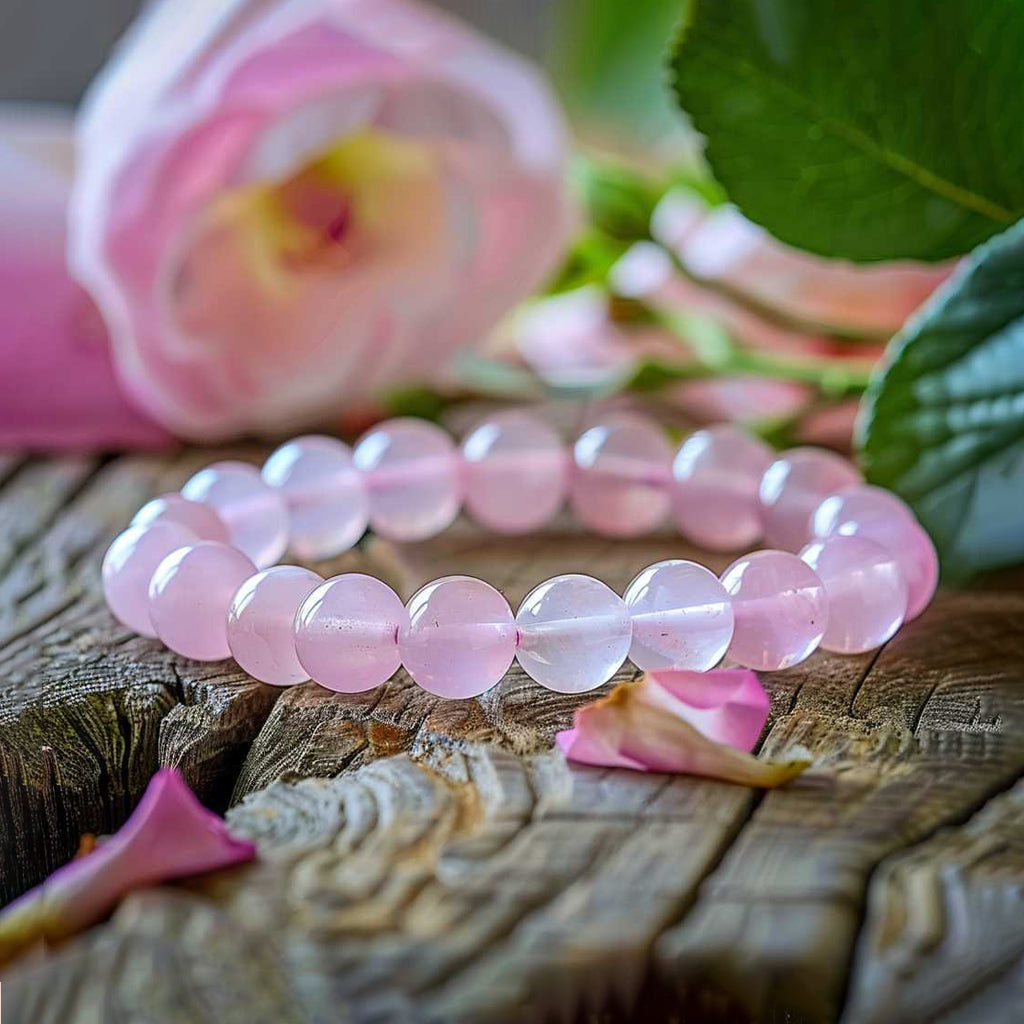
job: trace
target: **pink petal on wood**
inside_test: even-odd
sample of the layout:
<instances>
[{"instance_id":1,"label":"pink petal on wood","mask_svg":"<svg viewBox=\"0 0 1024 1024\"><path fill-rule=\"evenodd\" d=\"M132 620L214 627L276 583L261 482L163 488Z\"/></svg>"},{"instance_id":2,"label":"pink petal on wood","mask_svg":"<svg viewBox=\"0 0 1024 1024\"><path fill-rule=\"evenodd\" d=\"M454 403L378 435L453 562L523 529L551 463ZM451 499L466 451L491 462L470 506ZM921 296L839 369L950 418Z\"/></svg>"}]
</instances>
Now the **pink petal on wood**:
<instances>
[{"instance_id":1,"label":"pink petal on wood","mask_svg":"<svg viewBox=\"0 0 1024 1024\"><path fill-rule=\"evenodd\" d=\"M743 749L715 740L714 735L752 747L767 717L768 699L753 673L743 670L723 670L712 673L647 673L638 682L620 684L608 696L576 711L573 728L559 733L555 741L568 759L586 764L658 772L702 775L759 787L776 787L801 773L811 762L803 752L786 761L768 761L755 758Z\"/></svg>"},{"instance_id":2,"label":"pink petal on wood","mask_svg":"<svg viewBox=\"0 0 1024 1024\"><path fill-rule=\"evenodd\" d=\"M251 860L257 851L252 843L234 837L220 817L203 807L175 768L157 771L132 815L116 834L99 844L92 852L61 867L38 886L14 901L0 915L0 964L37 942L61 940L103 919L133 889L215 870Z\"/></svg>"}]
</instances>

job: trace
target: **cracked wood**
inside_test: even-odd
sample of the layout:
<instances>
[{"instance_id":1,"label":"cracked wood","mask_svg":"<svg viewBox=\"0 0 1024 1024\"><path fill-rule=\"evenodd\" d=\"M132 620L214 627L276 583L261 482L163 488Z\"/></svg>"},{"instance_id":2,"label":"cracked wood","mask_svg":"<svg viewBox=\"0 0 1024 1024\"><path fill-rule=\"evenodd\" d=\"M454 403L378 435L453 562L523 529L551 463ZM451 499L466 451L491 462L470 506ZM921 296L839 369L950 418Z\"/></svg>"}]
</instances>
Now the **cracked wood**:
<instances>
[{"instance_id":1,"label":"cracked wood","mask_svg":"<svg viewBox=\"0 0 1024 1024\"><path fill-rule=\"evenodd\" d=\"M763 747L775 753L798 741L817 754L816 767L794 784L765 796L720 782L569 767L551 745L583 698L544 692L514 668L497 688L476 701L440 702L400 676L374 693L341 696L307 685L281 691L255 683L232 665L189 663L115 625L97 594L97 569L104 546L148 495L176 484L214 454L188 451L169 459L0 461L0 889L8 900L71 855L82 832L110 832L123 820L158 763L178 765L203 799L261 845L258 864L220 876L134 894L106 924L4 977L6 1014L32 1024L149 1020L163 1024L249 1021L512 1021L558 1019L815 1021L992 1020L1021 992L1022 939L1012 901L1024 886L1024 854L1014 832L1024 760L1024 596L1014 576L975 592L944 595L879 654L845 659L820 653L798 668L766 678L773 702ZM670 536L620 543L582 537L565 526L539 538L497 542L462 524L432 542L400 548L377 540L317 570L324 574L356 568L382 575L406 595L430 576L469 571L501 587L513 604L538 580L560 572L588 572L621 589L643 565L667 556L706 558Z\"/></svg>"}]
</instances>

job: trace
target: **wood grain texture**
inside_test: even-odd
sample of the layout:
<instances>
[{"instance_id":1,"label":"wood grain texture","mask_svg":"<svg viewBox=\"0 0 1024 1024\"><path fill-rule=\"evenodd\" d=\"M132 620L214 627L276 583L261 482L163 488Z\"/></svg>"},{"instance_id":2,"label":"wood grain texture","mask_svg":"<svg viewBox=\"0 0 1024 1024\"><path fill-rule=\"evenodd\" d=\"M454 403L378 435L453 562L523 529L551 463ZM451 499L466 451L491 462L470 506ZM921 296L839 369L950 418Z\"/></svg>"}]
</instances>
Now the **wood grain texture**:
<instances>
[{"instance_id":1,"label":"wood grain texture","mask_svg":"<svg viewBox=\"0 0 1024 1024\"><path fill-rule=\"evenodd\" d=\"M104 545L147 495L174 485L212 454L188 452L173 458L0 463L0 523L12 524L9 547L0 547L0 884L7 899L69 856L81 831L110 831L125 817L158 763L179 765L202 798L260 844L257 864L217 876L135 894L103 925L41 959L19 964L4 979L5 1024L311 1022L662 1021L837 1021L847 1024L1006 1022L1024 987L1019 905L1024 873L1019 825L1024 767L1024 596L1013 576L988 590L946 595L878 654L845 659L820 653L793 670L765 677L773 705L762 748L776 754L799 742L816 753L816 767L795 783L765 795L724 783L569 766L551 745L584 698L543 692L516 669L478 701L440 701L402 675L370 694L335 695L309 684L281 691L255 683L231 665L187 662L113 624L97 594L97 567ZM385 577L405 595L433 576L467 571L492 581L515 604L534 583L560 572L586 571L621 589L638 569L661 557L702 557L669 535L622 544L583 537L564 522L541 538L494 542L463 523L433 542L401 548L374 540L318 572L357 568Z\"/></svg>"}]
</instances>

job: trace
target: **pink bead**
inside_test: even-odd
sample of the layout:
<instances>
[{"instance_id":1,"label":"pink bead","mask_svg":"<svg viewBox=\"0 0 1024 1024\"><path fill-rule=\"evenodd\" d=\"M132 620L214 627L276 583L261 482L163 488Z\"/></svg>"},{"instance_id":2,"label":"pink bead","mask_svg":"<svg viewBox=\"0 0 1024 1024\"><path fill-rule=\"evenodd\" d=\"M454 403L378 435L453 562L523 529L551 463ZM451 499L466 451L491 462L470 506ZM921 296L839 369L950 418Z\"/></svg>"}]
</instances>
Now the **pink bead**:
<instances>
[{"instance_id":1,"label":"pink bead","mask_svg":"<svg viewBox=\"0 0 1024 1024\"><path fill-rule=\"evenodd\" d=\"M847 459L823 449L807 447L787 450L768 468L761 480L759 491L764 538L767 543L787 551L799 551L811 537L811 519L822 500L829 495L861 482L861 474Z\"/></svg>"},{"instance_id":2,"label":"pink bead","mask_svg":"<svg viewBox=\"0 0 1024 1024\"><path fill-rule=\"evenodd\" d=\"M186 657L207 662L227 658L231 653L227 635L227 616L233 597L241 585L257 571L253 562L237 548L217 542L202 542L172 552L162 561L154 574L149 587L149 612L157 636L172 650Z\"/></svg>"},{"instance_id":3,"label":"pink bead","mask_svg":"<svg viewBox=\"0 0 1024 1024\"><path fill-rule=\"evenodd\" d=\"M452 441L446 432L432 423L411 418L390 420L366 433L355 447L353 458L358 469L365 474L370 496L370 522L374 530L382 536L396 541L415 541L433 536L447 528L457 516L461 502L459 457Z\"/></svg>"},{"instance_id":4,"label":"pink bead","mask_svg":"<svg viewBox=\"0 0 1024 1024\"><path fill-rule=\"evenodd\" d=\"M505 674L515 653L517 634L515 622L507 602L499 592L483 581L465 576L450 576L432 582L420 589L408 603L409 624L400 631L399 646L403 666L420 686L439 697L466 698L479 695L494 686Z\"/></svg>"},{"instance_id":5,"label":"pink bead","mask_svg":"<svg viewBox=\"0 0 1024 1024\"><path fill-rule=\"evenodd\" d=\"M775 457L770 447L746 432L729 425L721 425L698 431L690 436L679 449L673 464L673 510L675 521L681 533L696 544L714 551L733 551L749 546L760 538L762 529L758 492L761 479Z\"/></svg>"},{"instance_id":6,"label":"pink bead","mask_svg":"<svg viewBox=\"0 0 1024 1024\"><path fill-rule=\"evenodd\" d=\"M571 488L571 503L576 518L595 532L620 538L638 536L656 529L669 512L672 451L666 436L657 426L640 417L628 414L617 414L590 428L577 441L573 449L574 470Z\"/></svg>"},{"instance_id":7,"label":"pink bead","mask_svg":"<svg viewBox=\"0 0 1024 1024\"><path fill-rule=\"evenodd\" d=\"M852 654L873 650L887 641L902 624L907 605L907 587L894 557L880 545L864 537L837 535L830 538L813 541L801 551L800 556L816 573L823 583L828 601L828 624L821 643L822 648L833 652Z\"/></svg>"},{"instance_id":8,"label":"pink bead","mask_svg":"<svg viewBox=\"0 0 1024 1024\"><path fill-rule=\"evenodd\" d=\"M684 560L666 560L646 568L631 582L623 597L632 617L632 642L629 653L630 661L643 670L685 669L705 671L713 667L722 659L732 639L734 623L731 599L722 584L711 571L696 563Z\"/></svg>"},{"instance_id":9,"label":"pink bead","mask_svg":"<svg viewBox=\"0 0 1024 1024\"><path fill-rule=\"evenodd\" d=\"M180 492L183 497L208 504L214 508L228 528L231 543L251 558L258 567L265 567L278 561L285 551L288 540L288 512L283 496L263 481L258 470L249 464L235 461L213 463L189 479Z\"/></svg>"},{"instance_id":10,"label":"pink bead","mask_svg":"<svg viewBox=\"0 0 1024 1024\"><path fill-rule=\"evenodd\" d=\"M908 588L908 599L905 622L916 618L930 602L937 587L939 576L939 560L931 539L918 523L911 509L896 495L881 488L870 486L860 486L847 489L825 499L815 512L813 526L816 537L827 537L836 534L865 537L882 545L895 557Z\"/></svg>"},{"instance_id":11,"label":"pink bead","mask_svg":"<svg viewBox=\"0 0 1024 1024\"><path fill-rule=\"evenodd\" d=\"M879 487L863 484L859 484L829 495L819 504L812 518L812 533L814 538L821 539L837 534L851 535L866 527L874 533L888 529L895 524L905 522L916 523L916 519L910 507L892 492Z\"/></svg>"},{"instance_id":12,"label":"pink bead","mask_svg":"<svg viewBox=\"0 0 1024 1024\"><path fill-rule=\"evenodd\" d=\"M570 574L556 577L536 586L523 600L516 617L520 638L517 658L524 671L544 687L561 693L575 693L589 691L607 682L623 664L630 650L632 627L629 611L622 599L601 581L585 575Z\"/></svg>"},{"instance_id":13,"label":"pink bead","mask_svg":"<svg viewBox=\"0 0 1024 1024\"><path fill-rule=\"evenodd\" d=\"M520 412L495 415L476 427L462 442L466 510L478 523L499 533L517 534L539 529L550 521L562 506L568 482L568 461L566 452L558 435L543 422Z\"/></svg>"},{"instance_id":14,"label":"pink bead","mask_svg":"<svg viewBox=\"0 0 1024 1024\"><path fill-rule=\"evenodd\" d=\"M308 436L295 439L279 447L268 459L262 469L262 479L284 496L289 512L289 548L299 558L313 560L333 557L351 548L363 536L368 523L369 497L362 477L353 464L351 449L341 441L328 436Z\"/></svg>"},{"instance_id":15,"label":"pink bead","mask_svg":"<svg viewBox=\"0 0 1024 1024\"><path fill-rule=\"evenodd\" d=\"M763 550L745 556L733 563L722 576L722 583L732 597L735 626L728 657L744 667L767 671L787 668L806 659L820 643L828 622L828 603L823 584L816 574L796 555L777 550Z\"/></svg>"},{"instance_id":16,"label":"pink bead","mask_svg":"<svg viewBox=\"0 0 1024 1024\"><path fill-rule=\"evenodd\" d=\"M175 550L195 543L198 538L187 528L168 519L147 525L133 525L120 534L111 544L104 557L102 567L102 582L105 599L112 613L124 625L135 632L148 637L157 636L150 619L148 594L151 577L165 557Z\"/></svg>"},{"instance_id":17,"label":"pink bead","mask_svg":"<svg viewBox=\"0 0 1024 1024\"><path fill-rule=\"evenodd\" d=\"M916 523L907 526L896 535L871 537L890 551L895 557L908 587L908 605L904 621L911 621L923 612L934 596L939 582L940 569L938 556L931 538L923 528ZM868 536L866 530L863 535Z\"/></svg>"},{"instance_id":18,"label":"pink bead","mask_svg":"<svg viewBox=\"0 0 1024 1024\"><path fill-rule=\"evenodd\" d=\"M334 577L323 583L306 598L295 619L295 642L298 658L308 673L318 684L336 692L355 693L371 689L389 680L401 665L397 635L409 622L408 612L396 593L380 580L366 575L353 573Z\"/></svg>"},{"instance_id":19,"label":"pink bead","mask_svg":"<svg viewBox=\"0 0 1024 1024\"><path fill-rule=\"evenodd\" d=\"M152 499L141 508L132 519L132 525L147 525L157 522L173 522L186 528L198 539L225 542L229 539L228 530L222 519L210 505L188 499L175 492L169 492Z\"/></svg>"},{"instance_id":20,"label":"pink bead","mask_svg":"<svg viewBox=\"0 0 1024 1024\"><path fill-rule=\"evenodd\" d=\"M254 678L269 684L284 686L304 682L310 677L297 658L294 637L294 623L298 609L307 596L323 581L315 572L296 566L286 565L272 567L252 576L244 582L234 595L228 612L227 637L231 653L237 663Z\"/></svg>"}]
</instances>

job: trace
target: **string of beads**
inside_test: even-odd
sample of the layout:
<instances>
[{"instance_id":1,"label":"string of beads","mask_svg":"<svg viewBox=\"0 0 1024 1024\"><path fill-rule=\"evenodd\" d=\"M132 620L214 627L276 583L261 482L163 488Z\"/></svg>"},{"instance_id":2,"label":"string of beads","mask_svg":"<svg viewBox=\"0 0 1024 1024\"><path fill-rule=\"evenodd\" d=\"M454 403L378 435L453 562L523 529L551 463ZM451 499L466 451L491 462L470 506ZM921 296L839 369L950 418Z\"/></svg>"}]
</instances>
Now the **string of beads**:
<instances>
[{"instance_id":1,"label":"string of beads","mask_svg":"<svg viewBox=\"0 0 1024 1024\"><path fill-rule=\"evenodd\" d=\"M396 419L373 428L351 449L337 438L301 436L277 449L260 470L241 462L218 462L200 471L180 490L149 501L109 548L102 567L108 607L123 624L189 658L214 661L231 656L254 677L277 686L312 680L334 691L358 692L378 686L403 665L418 684L441 697L475 697L497 683L515 658L533 679L557 692L584 692L606 683L628 657L639 669L711 669L723 659L762 671L783 669L806 659L817 647L848 654L879 647L929 603L939 577L935 549L907 506L893 494L864 484L854 464L827 450L807 447L776 454L761 441L731 425L694 432L675 453L659 427L635 415L615 415L586 430L568 451L552 428L521 412L497 414L476 427L458 448L446 432L425 420ZM502 594L480 579L455 575L432 581L404 604L390 587L374 577L353 573L326 580L304 567L276 564L288 549L302 561L333 557L354 545L368 528L397 542L423 540L449 527L462 508L483 527L508 535L542 529L558 513L566 498L580 523L608 537L631 537L652 531L671 515L683 536L711 550L739 550L763 538L768 548L739 557L720 577L692 560L672 559L645 568L619 596L600 580L573 573L542 582L527 595L515 616Z\"/></svg>"}]
</instances>

